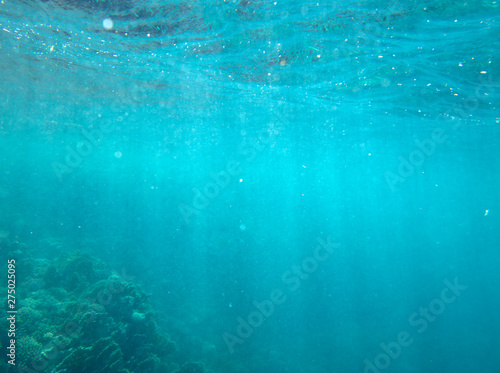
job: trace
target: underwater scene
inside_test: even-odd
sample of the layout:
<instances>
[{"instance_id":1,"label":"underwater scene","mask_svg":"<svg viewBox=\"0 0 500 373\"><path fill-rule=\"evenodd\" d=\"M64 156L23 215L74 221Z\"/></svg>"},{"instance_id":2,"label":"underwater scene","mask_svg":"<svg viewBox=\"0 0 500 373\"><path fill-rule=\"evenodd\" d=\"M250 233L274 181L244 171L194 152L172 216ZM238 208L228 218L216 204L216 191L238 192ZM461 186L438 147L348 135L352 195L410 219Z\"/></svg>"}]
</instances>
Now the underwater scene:
<instances>
[{"instance_id":1,"label":"underwater scene","mask_svg":"<svg viewBox=\"0 0 500 373\"><path fill-rule=\"evenodd\" d=\"M0 373L500 373L500 5L497 0L286 1L212 0L0 0L0 313Z\"/></svg>"}]
</instances>

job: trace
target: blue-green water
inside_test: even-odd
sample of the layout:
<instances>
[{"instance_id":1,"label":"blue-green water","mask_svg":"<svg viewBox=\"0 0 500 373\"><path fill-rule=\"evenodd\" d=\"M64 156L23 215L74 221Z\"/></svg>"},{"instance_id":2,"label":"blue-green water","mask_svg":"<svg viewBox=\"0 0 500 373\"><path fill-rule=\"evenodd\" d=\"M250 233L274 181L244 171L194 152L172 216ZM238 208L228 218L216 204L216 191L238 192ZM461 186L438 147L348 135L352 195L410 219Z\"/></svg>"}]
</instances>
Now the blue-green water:
<instances>
[{"instance_id":1,"label":"blue-green water","mask_svg":"<svg viewBox=\"0 0 500 373\"><path fill-rule=\"evenodd\" d=\"M500 270L500 227L499 4L495 1L357 1L325 2L76 0L22 1L3 0L0 5L0 253L4 282L0 284L7 312L7 258L17 260L17 307L40 315L18 320L17 366L11 371L82 372L190 372L370 372L441 373L500 372ZM120 276L122 282L138 286L151 297L116 290L107 302L96 300L97 279L110 282ZM146 320L151 328L168 336L177 349L162 356L143 347L157 344L147 332L127 332ZM112 358L84 359L69 369L69 358L105 339L118 351ZM71 317L78 302L97 313L93 324ZM84 328L80 337L64 331L70 320ZM48 327L42 334L29 329L31 321ZM2 351L8 347L7 328L2 328ZM1 367L7 371L9 357L2 354ZM63 345L53 343L58 334L68 342ZM65 282L74 272L76 280Z\"/></svg>"}]
</instances>

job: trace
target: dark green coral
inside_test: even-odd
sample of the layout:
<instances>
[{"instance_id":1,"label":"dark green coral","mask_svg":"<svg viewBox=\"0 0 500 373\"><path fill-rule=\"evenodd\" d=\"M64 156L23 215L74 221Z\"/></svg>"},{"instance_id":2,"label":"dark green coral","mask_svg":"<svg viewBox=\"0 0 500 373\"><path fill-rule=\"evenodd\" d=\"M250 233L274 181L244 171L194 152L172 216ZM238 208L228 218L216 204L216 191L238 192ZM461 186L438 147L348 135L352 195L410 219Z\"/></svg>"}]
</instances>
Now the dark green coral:
<instances>
[{"instance_id":1,"label":"dark green coral","mask_svg":"<svg viewBox=\"0 0 500 373\"><path fill-rule=\"evenodd\" d=\"M54 372L57 373L74 372L89 373L95 372L96 373L103 372L118 373L122 373L126 372L123 366L123 354L118 344L113 341L111 337L99 339L92 347L79 347L72 349L70 354L55 367Z\"/></svg>"}]
</instances>

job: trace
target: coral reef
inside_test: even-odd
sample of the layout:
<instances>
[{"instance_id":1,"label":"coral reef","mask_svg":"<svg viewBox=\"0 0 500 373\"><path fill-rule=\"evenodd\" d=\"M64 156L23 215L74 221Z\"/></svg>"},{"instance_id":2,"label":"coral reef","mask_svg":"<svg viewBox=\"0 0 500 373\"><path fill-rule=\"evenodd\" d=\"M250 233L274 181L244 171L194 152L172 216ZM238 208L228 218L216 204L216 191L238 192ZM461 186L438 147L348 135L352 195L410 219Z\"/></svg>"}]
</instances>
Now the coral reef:
<instances>
[{"instance_id":1,"label":"coral reef","mask_svg":"<svg viewBox=\"0 0 500 373\"><path fill-rule=\"evenodd\" d=\"M54 373L78 372L85 373L111 372L110 373L121 372L125 373L123 358L123 354L117 343L110 337L100 339L91 346L87 347L78 347L72 350L71 353L54 368Z\"/></svg>"},{"instance_id":2,"label":"coral reef","mask_svg":"<svg viewBox=\"0 0 500 373\"><path fill-rule=\"evenodd\" d=\"M30 276L21 280L18 288L20 292L17 317L18 335L18 368L42 370L53 373L97 373L101 372L122 373L140 372L145 373L173 372L184 373L204 373L203 365L196 363L185 363L180 367L172 361L176 348L168 335L160 333L156 321L156 315L151 306L149 297L139 285L131 282L124 281L110 271L105 263L88 255L79 253L71 253L51 261L29 257L24 260L24 267L30 270ZM3 335L0 339L0 346L8 345Z\"/></svg>"},{"instance_id":3,"label":"coral reef","mask_svg":"<svg viewBox=\"0 0 500 373\"><path fill-rule=\"evenodd\" d=\"M177 371L174 373L203 373L204 371L203 365L200 363L188 362L190 363L186 363Z\"/></svg>"},{"instance_id":4,"label":"coral reef","mask_svg":"<svg viewBox=\"0 0 500 373\"><path fill-rule=\"evenodd\" d=\"M42 344L36 341L36 339L31 336L21 335L17 340L17 344L18 359L22 361L30 360L36 358L42 349Z\"/></svg>"},{"instance_id":5,"label":"coral reef","mask_svg":"<svg viewBox=\"0 0 500 373\"><path fill-rule=\"evenodd\" d=\"M44 273L43 278L47 287L52 287L61 288L67 291L78 291L84 289L89 285L98 280L103 279L106 275L106 264L102 261L91 257L87 254L83 254L78 252L73 253L60 257L57 261L50 264Z\"/></svg>"}]
</instances>

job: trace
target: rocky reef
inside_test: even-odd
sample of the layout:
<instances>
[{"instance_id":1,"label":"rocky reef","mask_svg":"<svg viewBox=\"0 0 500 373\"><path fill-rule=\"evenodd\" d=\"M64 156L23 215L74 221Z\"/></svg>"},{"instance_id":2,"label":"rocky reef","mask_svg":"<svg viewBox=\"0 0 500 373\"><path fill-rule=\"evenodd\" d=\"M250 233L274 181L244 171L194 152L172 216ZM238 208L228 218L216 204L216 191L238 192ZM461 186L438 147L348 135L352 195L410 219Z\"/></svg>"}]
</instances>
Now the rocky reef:
<instances>
[{"instance_id":1,"label":"rocky reef","mask_svg":"<svg viewBox=\"0 0 500 373\"><path fill-rule=\"evenodd\" d=\"M202 373L206 370L201 363L176 361L175 354L176 346L169 336L159 330L156 315L150 303L149 295L138 284L111 270L106 263L90 255L77 252L63 255L56 259L36 258L25 254L21 247L9 254L14 256L22 254L22 259L18 260L17 323L17 365L11 369L17 372L44 371L54 373L97 373L101 372L120 373L140 372L145 373L170 372L177 373ZM6 336L1 335L0 342L2 348L9 345ZM5 325L2 319L2 330Z\"/></svg>"}]
</instances>

